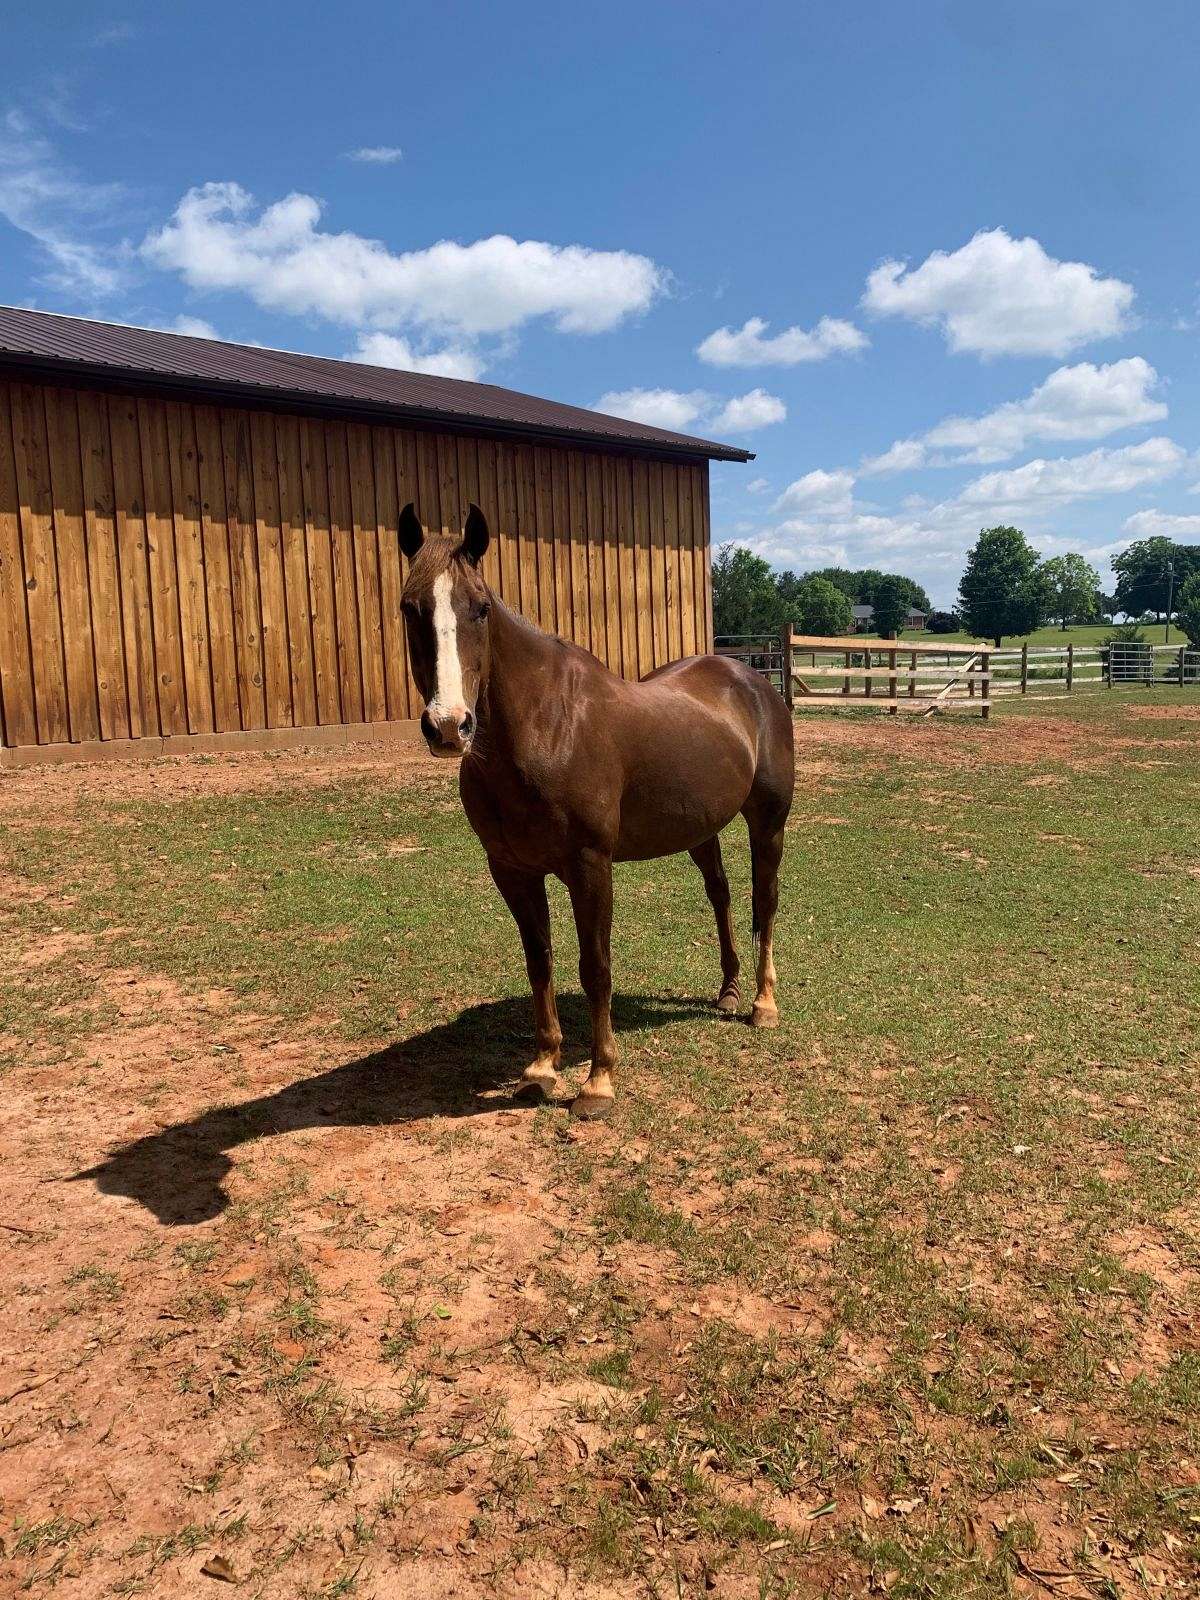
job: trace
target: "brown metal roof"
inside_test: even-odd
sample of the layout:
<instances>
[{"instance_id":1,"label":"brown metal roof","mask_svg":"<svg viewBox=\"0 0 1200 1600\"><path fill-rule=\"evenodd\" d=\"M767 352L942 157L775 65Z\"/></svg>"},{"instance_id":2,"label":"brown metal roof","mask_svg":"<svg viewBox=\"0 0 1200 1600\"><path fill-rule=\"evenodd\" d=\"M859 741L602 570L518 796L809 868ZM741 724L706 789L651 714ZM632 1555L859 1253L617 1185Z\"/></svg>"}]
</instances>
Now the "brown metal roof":
<instances>
[{"instance_id":1,"label":"brown metal roof","mask_svg":"<svg viewBox=\"0 0 1200 1600\"><path fill-rule=\"evenodd\" d=\"M0 307L0 366L64 378L118 381L125 385L203 393L213 399L259 399L338 415L389 416L398 421L448 424L491 432L545 436L570 442L743 462L754 459L752 452L485 384L18 308Z\"/></svg>"}]
</instances>

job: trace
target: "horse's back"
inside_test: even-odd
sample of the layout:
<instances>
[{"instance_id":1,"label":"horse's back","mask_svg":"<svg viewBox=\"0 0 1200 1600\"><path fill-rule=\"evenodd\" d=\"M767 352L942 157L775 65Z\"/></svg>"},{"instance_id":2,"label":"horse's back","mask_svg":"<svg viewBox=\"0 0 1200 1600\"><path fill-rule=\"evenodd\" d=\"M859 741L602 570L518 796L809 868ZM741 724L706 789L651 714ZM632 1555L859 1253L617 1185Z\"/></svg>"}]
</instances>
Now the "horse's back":
<instances>
[{"instance_id":1,"label":"horse's back","mask_svg":"<svg viewBox=\"0 0 1200 1600\"><path fill-rule=\"evenodd\" d=\"M759 761L779 766L790 774L794 769L794 742L792 717L784 700L764 676L736 658L711 654L685 658L660 667L639 682L676 690L708 708L736 718L755 734Z\"/></svg>"}]
</instances>

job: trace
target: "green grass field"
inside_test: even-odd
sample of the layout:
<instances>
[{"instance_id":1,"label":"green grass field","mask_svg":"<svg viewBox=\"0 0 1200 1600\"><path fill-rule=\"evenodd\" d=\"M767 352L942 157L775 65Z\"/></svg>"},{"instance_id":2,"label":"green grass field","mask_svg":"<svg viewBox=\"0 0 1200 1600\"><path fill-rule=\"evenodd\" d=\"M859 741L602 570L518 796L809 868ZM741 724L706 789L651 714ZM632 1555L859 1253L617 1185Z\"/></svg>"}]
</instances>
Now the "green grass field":
<instances>
[{"instance_id":1,"label":"green grass field","mask_svg":"<svg viewBox=\"0 0 1200 1600\"><path fill-rule=\"evenodd\" d=\"M1027 641L1031 648L1061 646L1072 643L1078 646L1098 647L1104 643L1113 630L1112 623L1070 625L1065 631L1055 624L1043 627L1026 636L1004 637L1003 648L1018 648ZM925 642L932 644L939 642L958 643L975 642L975 636L963 631L945 634L933 634L923 630L906 630L901 634L901 639ZM1142 627L1142 633L1147 642L1158 644L1164 642L1164 625L1147 624ZM1177 647L1187 641L1176 626L1172 624L1169 641Z\"/></svg>"},{"instance_id":2,"label":"green grass field","mask_svg":"<svg viewBox=\"0 0 1200 1600\"><path fill-rule=\"evenodd\" d=\"M168 763L157 798L74 784L50 813L26 778L7 798L0 864L11 885L0 979L0 1044L13 1116L62 1117L55 1082L88 1097L109 1149L142 1141L108 1169L107 1192L138 1196L142 1163L164 1161L185 1188L218 1148L230 1197L183 1230L112 1209L87 1211L86 1282L31 1249L8 1272L31 1338L72 1303L79 1335L108 1342L164 1414L163 1436L220 1426L208 1461L162 1467L174 1524L140 1546L63 1477L57 1517L4 1530L11 1577L24 1583L66 1563L127 1593L219 1544L255 1593L374 1593L389 1573L437 1555L416 1524L470 1501L438 1572L456 1571L463 1594L519 1593L550 1571L564 1594L1002 1596L1195 1592L1200 1579L1200 1088L1200 700L1118 693L940 723L851 714L803 722L777 948L783 1026L773 1035L719 1022L703 1003L717 990L716 943L699 879L686 859L618 868L614 950L623 1069L615 1121L579 1129L560 1106L507 1110L531 1038L518 943L443 770L399 779L385 762L305 781L297 758L278 758L276 782L174 788ZM189 996L231 992L222 1044L187 1044L105 1077L130 972ZM527 1262L492 1275L482 1202L505 1171L504 1194L537 1188L541 1232ZM131 1321L143 1250L166 1262L181 1236L193 1254L173 1270L189 1294L184 1324ZM287 1351L247 1337L230 1268L249 1252L266 1256ZM587 1055L566 896L553 896L569 1071ZM165 1328L198 1372L229 1371L219 1402L140 1361ZM514 1395L564 1396L561 1419L528 1444ZM387 1459L391 1489L341 1468L346 1439ZM748 929L747 850L736 826L725 850L743 929ZM445 1208L429 1211L425 1151L435 1151ZM49 1205L83 1206L87 1185L39 1190ZM347 1330L360 1312L373 1321L370 1363ZM75 1167L99 1159L78 1127L65 1142ZM113 1310L97 1272L126 1285L129 1311ZM225 1539L222 1506L245 1520ZM301 1069L271 1051L308 1050ZM61 950L31 965L16 951Z\"/></svg>"}]
</instances>

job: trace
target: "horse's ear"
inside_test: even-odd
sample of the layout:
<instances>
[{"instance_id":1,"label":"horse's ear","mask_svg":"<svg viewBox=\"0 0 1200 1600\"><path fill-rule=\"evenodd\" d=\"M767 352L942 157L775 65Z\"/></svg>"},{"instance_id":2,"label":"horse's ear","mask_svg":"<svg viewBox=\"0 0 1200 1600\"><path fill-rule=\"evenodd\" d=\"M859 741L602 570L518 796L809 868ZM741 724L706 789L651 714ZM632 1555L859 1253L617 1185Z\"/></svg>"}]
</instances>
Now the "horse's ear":
<instances>
[{"instance_id":1,"label":"horse's ear","mask_svg":"<svg viewBox=\"0 0 1200 1600\"><path fill-rule=\"evenodd\" d=\"M409 502L399 516L398 534L400 547L406 557L413 558L421 548L424 541L424 531L415 511L414 504Z\"/></svg>"},{"instance_id":2,"label":"horse's ear","mask_svg":"<svg viewBox=\"0 0 1200 1600\"><path fill-rule=\"evenodd\" d=\"M490 535L486 517L477 505L471 503L464 526L462 542L462 554L474 566L481 560L488 547Z\"/></svg>"}]
</instances>

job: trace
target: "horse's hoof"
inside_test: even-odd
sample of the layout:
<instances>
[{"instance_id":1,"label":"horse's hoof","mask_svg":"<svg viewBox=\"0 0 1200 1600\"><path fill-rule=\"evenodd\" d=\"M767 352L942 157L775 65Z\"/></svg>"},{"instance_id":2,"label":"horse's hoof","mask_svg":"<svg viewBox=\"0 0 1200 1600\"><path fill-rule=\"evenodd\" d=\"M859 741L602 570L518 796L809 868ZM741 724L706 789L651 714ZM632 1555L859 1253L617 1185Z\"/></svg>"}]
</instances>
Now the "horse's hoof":
<instances>
[{"instance_id":1,"label":"horse's hoof","mask_svg":"<svg viewBox=\"0 0 1200 1600\"><path fill-rule=\"evenodd\" d=\"M751 1010L750 1025L757 1028L776 1028L779 1024L779 1016L778 1009L773 1005L768 1007L756 1002Z\"/></svg>"},{"instance_id":2,"label":"horse's hoof","mask_svg":"<svg viewBox=\"0 0 1200 1600\"><path fill-rule=\"evenodd\" d=\"M558 1083L558 1074L551 1069L537 1070L530 1068L522 1075L515 1092L519 1096L544 1100L552 1099L557 1091Z\"/></svg>"},{"instance_id":3,"label":"horse's hoof","mask_svg":"<svg viewBox=\"0 0 1200 1600\"><path fill-rule=\"evenodd\" d=\"M737 1015L741 998L735 993L724 992L715 1000L715 1007L719 1015L724 1018L731 1018Z\"/></svg>"},{"instance_id":4,"label":"horse's hoof","mask_svg":"<svg viewBox=\"0 0 1200 1600\"><path fill-rule=\"evenodd\" d=\"M602 1120L611 1116L614 1106L614 1099L609 1096L599 1096L582 1090L571 1103L570 1112L572 1116L585 1120Z\"/></svg>"}]
</instances>

